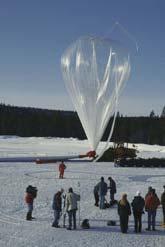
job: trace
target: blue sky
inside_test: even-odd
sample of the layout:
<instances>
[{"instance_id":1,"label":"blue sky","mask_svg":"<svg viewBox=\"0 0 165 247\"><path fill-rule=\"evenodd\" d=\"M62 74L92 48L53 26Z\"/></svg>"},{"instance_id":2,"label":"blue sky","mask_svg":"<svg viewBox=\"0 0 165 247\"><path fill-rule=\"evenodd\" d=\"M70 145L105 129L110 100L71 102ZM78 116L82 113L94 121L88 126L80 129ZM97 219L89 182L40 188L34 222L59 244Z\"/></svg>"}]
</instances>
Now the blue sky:
<instances>
[{"instance_id":1,"label":"blue sky","mask_svg":"<svg viewBox=\"0 0 165 247\"><path fill-rule=\"evenodd\" d=\"M81 36L90 34L107 36L116 20L137 40L139 46L139 52L132 62L132 72L129 80L127 83L119 102L119 111L124 115L133 116L148 115L153 108L156 114L160 114L165 103L165 14L165 0L27 0L0 0L0 89L0 102L20 106L31 106L43 108L71 110L73 109L71 101L66 91L64 83L62 78L60 66L60 59L63 52L71 43Z\"/></svg>"}]
</instances>

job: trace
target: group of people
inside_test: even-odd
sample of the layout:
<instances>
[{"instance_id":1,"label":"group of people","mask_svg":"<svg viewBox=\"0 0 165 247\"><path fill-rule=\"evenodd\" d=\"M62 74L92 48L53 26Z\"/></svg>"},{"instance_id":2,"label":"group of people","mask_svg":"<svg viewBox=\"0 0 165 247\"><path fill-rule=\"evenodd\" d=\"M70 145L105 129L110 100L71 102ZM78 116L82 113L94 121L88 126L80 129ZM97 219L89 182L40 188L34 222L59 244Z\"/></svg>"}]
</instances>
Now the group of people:
<instances>
[{"instance_id":1,"label":"group of people","mask_svg":"<svg viewBox=\"0 0 165 247\"><path fill-rule=\"evenodd\" d=\"M60 227L59 224L60 216L63 215L63 227L66 227L66 214L68 214L68 225L67 230L77 229L76 228L76 214L78 207L78 201L80 201L80 195L74 192L72 187L70 187L67 194L65 194L63 189L62 189L55 194L53 200L52 208L54 211L54 221L52 225L52 227L56 227L56 228Z\"/></svg>"},{"instance_id":2,"label":"group of people","mask_svg":"<svg viewBox=\"0 0 165 247\"><path fill-rule=\"evenodd\" d=\"M137 191L135 196L131 203L128 201L126 192L123 194L121 199L117 202L114 197L115 193L117 192L116 188L116 184L114 180L112 177L108 177L109 183L109 187L107 184L104 180L104 177L101 177L101 179L99 183L94 187L94 192L93 190L95 201L95 206L99 207L100 209L104 209L111 206L116 203L117 203L117 209L120 221L120 224L121 232L126 233L127 233L128 227L129 216L131 215L131 207L133 212L134 220L134 229L135 233L141 232L142 228L142 216L145 212L146 211L147 212L148 220L148 226L146 229L147 231L156 230L155 226L156 224L156 213L157 209L160 204L162 205L163 217L163 226L165 226L165 185L160 201L159 199L154 188L150 187L149 186L148 191L144 199L142 196L140 191ZM109 188L110 194L110 199L109 204L105 198L105 197L108 191ZM108 203L109 206L107 206Z\"/></svg>"},{"instance_id":3,"label":"group of people","mask_svg":"<svg viewBox=\"0 0 165 247\"><path fill-rule=\"evenodd\" d=\"M106 195L109 188L110 194L110 200L109 205L113 205L116 201L114 197L115 193L117 192L116 189L116 184L114 180L113 181L112 177L108 177L109 185L109 187L105 181L104 182L104 177L101 177L101 181L95 186L93 191L95 200L95 206L100 207L100 209L105 209L107 204L107 202L105 198Z\"/></svg>"},{"instance_id":4,"label":"group of people","mask_svg":"<svg viewBox=\"0 0 165 247\"><path fill-rule=\"evenodd\" d=\"M146 229L147 231L156 230L155 226L156 224L156 215L157 209L160 204L162 205L163 217L163 225L165 228L165 185L163 186L164 190L159 201L155 188L149 187L145 198L142 197L140 191L138 191L130 204L127 198L127 194L123 194L121 199L117 202L114 198L114 194L116 193L116 184L112 177L108 177L109 183L109 187L104 180L104 177L101 177L101 180L94 188L95 206L99 206L101 209L105 209L105 196L109 188L110 192L110 201L109 205L113 205L115 200L117 203L117 209L120 221L120 227L122 233L127 233L128 229L129 215L130 217L132 211L134 218L134 229L135 233L140 233L142 230L142 216L146 210L148 218L148 226ZM76 214L78 207L78 201L80 201L80 195L74 192L72 187L68 188L68 193L65 194L63 189L59 190L54 194L52 208L54 211L54 220L52 226L57 228L61 226L59 226L59 222L61 215L63 218L63 227L67 226L66 225L66 215L68 215L68 230L76 229ZM32 217L33 206L33 202L37 195L37 188L30 185L26 188L26 193L25 200L28 207L28 211L26 217L27 220L31 220L35 218Z\"/></svg>"},{"instance_id":5,"label":"group of people","mask_svg":"<svg viewBox=\"0 0 165 247\"><path fill-rule=\"evenodd\" d=\"M52 226L53 227L59 228L59 221L62 214L63 218L63 227L66 227L66 216L68 213L68 225L67 230L76 229L76 214L78 207L78 201L80 201L80 195L74 192L72 187L70 187L67 194L64 193L64 189L59 190L55 194L53 198L52 208L54 212L54 220ZM30 185L29 185L26 190L25 201L27 205L28 209L27 215L26 216L26 220L30 221L36 218L32 217L33 205L34 200L37 196L37 188Z\"/></svg>"},{"instance_id":6,"label":"group of people","mask_svg":"<svg viewBox=\"0 0 165 247\"><path fill-rule=\"evenodd\" d=\"M164 187L164 191L161 196L161 202L159 199L154 188L150 187L149 186L148 191L144 199L139 191L136 192L136 195L130 204L127 199L127 194L123 194L122 198L121 199L118 203L118 212L120 219L120 224L121 230L123 233L127 233L129 216L131 215L131 206L134 218L134 232L139 234L142 230L142 216L144 213L144 211L146 211L148 216L148 226L146 229L147 231L156 230L155 226L156 224L156 215L157 209L160 204L162 204L164 218L163 220L163 224L165 224L165 217L164 213L165 205L165 185Z\"/></svg>"}]
</instances>

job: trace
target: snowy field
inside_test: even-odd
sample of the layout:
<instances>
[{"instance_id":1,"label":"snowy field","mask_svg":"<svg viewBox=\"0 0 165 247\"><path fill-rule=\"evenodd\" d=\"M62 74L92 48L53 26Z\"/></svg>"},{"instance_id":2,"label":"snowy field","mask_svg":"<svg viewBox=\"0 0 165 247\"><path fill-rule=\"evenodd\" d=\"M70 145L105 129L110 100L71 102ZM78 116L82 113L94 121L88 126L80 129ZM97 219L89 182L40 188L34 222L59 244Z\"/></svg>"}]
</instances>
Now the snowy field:
<instances>
[{"instance_id":1,"label":"snowy field","mask_svg":"<svg viewBox=\"0 0 165 247\"><path fill-rule=\"evenodd\" d=\"M117 168L110 163L66 162L67 167L64 180L58 179L58 163L37 165L33 163L0 163L0 186L1 190L0 209L0 247L54 247L58 246L63 247L73 247L77 246L86 247L90 246L107 247L165 247L165 230L160 227L162 219L162 212L160 207L157 213L157 231L153 232L147 232L144 230L147 226L147 214L143 215L143 232L135 235L134 230L133 216L130 217L128 234L121 234L120 229L116 206L110 209L100 210L94 206L93 189L94 185L99 182L101 176L104 176L105 180L111 175L116 181L117 185L117 190L116 199L120 199L122 192L128 193L128 200L131 202L137 190L141 191L143 196L146 194L148 186L153 186L156 190L159 198L162 192L162 187L165 183L165 169L161 168ZM0 157L23 156L27 156L68 155L79 154L89 152L87 141L81 141L70 139L36 138L0 137ZM83 230L78 226L77 230L71 231L61 228L52 228L53 212L51 208L54 193L62 187L67 191L69 187L73 187L73 190L81 194L80 212L80 219L88 218L91 226L90 230ZM33 214L37 219L29 223L25 219L27 210L24 201L25 189L30 184L38 187L38 196L34 203L34 210ZM137 143L138 157L165 157L165 147L157 146L151 146ZM107 220L117 220L117 226L107 226ZM79 223L79 215L77 212L77 223ZM106 198L109 199L109 193Z\"/></svg>"}]
</instances>

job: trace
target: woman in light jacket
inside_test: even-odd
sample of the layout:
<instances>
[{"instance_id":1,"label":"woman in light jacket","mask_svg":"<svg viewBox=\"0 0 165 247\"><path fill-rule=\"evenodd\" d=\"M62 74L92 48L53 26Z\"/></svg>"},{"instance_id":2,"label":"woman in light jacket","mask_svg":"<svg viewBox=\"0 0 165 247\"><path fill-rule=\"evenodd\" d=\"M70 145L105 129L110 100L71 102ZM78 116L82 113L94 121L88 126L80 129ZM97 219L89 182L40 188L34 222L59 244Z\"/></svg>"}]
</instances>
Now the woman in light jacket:
<instances>
[{"instance_id":1,"label":"woman in light jacket","mask_svg":"<svg viewBox=\"0 0 165 247\"><path fill-rule=\"evenodd\" d=\"M77 202L80 201L80 195L79 195L75 193L74 193L72 188L69 188L68 193L66 197L66 209L68 213L69 223L69 227L66 229L71 230L72 228L72 218L73 220L73 229L76 229L76 212L78 207L77 206Z\"/></svg>"}]
</instances>

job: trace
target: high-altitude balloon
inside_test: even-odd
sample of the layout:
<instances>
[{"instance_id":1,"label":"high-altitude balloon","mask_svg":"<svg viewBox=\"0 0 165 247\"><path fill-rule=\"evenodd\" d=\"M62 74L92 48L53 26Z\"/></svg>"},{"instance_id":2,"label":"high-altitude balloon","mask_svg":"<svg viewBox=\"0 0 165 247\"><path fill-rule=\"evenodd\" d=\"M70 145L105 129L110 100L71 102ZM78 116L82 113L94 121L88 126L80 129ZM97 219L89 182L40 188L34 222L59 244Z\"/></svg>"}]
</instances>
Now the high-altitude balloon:
<instances>
[{"instance_id":1,"label":"high-altitude balloon","mask_svg":"<svg viewBox=\"0 0 165 247\"><path fill-rule=\"evenodd\" d=\"M114 113L117 100L123 84L128 78L130 71L130 65L129 54L127 50L123 48L119 42L113 40L96 37L87 36L79 39L69 46L63 54L61 60L62 73L69 93L75 108L78 114L92 150L96 150L106 128L110 118Z\"/></svg>"}]
</instances>

